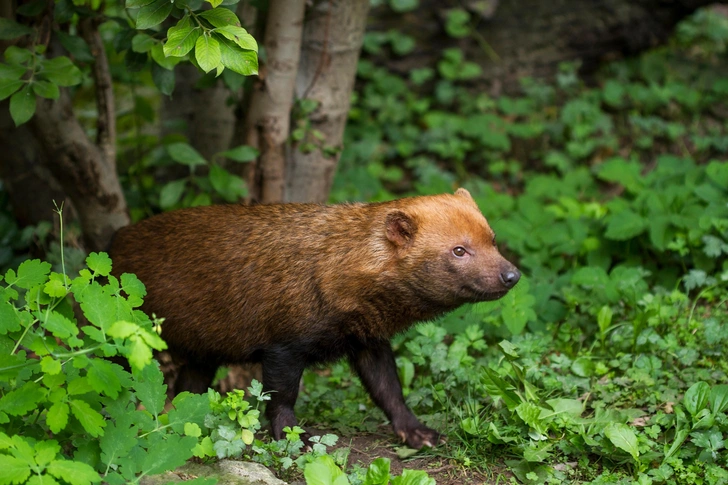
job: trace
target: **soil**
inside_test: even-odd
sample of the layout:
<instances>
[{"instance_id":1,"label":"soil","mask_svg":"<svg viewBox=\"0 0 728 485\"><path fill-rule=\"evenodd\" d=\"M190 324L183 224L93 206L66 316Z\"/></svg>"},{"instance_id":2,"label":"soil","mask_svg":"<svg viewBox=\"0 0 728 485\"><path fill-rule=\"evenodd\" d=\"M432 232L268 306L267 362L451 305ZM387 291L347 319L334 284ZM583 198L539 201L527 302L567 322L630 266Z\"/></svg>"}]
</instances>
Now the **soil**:
<instances>
[{"instance_id":1,"label":"soil","mask_svg":"<svg viewBox=\"0 0 728 485\"><path fill-rule=\"evenodd\" d=\"M349 447L350 451L347 464L347 469L357 464L366 469L376 458L382 457L390 459L390 473L395 476L400 475L404 469L411 469L424 470L435 480L438 485L483 484L495 484L492 474L486 474L472 468L467 468L456 462L436 454L432 454L422 451L408 458L402 459L397 455L397 450L401 445L396 440L389 426L381 425L375 433L358 432L349 436L343 436L335 431L322 429L306 428L313 435L331 433L336 434L340 437L339 442L335 448Z\"/></svg>"}]
</instances>

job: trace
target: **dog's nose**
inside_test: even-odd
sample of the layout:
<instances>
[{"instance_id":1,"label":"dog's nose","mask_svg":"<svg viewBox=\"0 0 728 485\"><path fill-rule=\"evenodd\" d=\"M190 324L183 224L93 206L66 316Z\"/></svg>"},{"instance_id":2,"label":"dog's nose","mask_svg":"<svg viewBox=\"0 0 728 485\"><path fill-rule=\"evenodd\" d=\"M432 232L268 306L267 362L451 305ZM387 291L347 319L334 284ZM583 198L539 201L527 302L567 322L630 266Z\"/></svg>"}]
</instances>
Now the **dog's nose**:
<instances>
[{"instance_id":1,"label":"dog's nose","mask_svg":"<svg viewBox=\"0 0 728 485\"><path fill-rule=\"evenodd\" d=\"M501 272L500 275L500 279L504 286L510 289L511 288L516 285L519 280L521 275L519 271L514 269L509 271Z\"/></svg>"}]
</instances>

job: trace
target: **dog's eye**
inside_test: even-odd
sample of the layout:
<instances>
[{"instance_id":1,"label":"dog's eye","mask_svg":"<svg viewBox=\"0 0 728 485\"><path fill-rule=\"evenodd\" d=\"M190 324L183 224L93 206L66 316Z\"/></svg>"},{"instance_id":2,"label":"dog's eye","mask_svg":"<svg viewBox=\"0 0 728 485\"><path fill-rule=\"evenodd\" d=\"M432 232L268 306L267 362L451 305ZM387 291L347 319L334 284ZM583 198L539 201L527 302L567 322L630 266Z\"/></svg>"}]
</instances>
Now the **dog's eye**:
<instances>
[{"instance_id":1,"label":"dog's eye","mask_svg":"<svg viewBox=\"0 0 728 485\"><path fill-rule=\"evenodd\" d=\"M495 247L496 243L496 235L494 234L492 241L492 242Z\"/></svg>"},{"instance_id":2,"label":"dog's eye","mask_svg":"<svg viewBox=\"0 0 728 485\"><path fill-rule=\"evenodd\" d=\"M466 253L466 251L463 247L457 246L459 247L455 247L452 251L453 255L459 258L463 257Z\"/></svg>"}]
</instances>

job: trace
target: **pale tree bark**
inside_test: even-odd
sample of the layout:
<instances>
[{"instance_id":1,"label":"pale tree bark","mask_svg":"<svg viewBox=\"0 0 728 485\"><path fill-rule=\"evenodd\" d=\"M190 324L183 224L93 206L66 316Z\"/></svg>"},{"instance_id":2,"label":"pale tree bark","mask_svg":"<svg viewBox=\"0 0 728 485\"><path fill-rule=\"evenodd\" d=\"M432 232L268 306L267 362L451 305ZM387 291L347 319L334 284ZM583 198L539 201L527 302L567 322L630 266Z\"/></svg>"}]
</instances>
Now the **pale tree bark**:
<instances>
[{"instance_id":1,"label":"pale tree bark","mask_svg":"<svg viewBox=\"0 0 728 485\"><path fill-rule=\"evenodd\" d=\"M287 177L287 202L325 202L329 194L339 157L355 79L356 69L364 34L369 6L369 0L318 0L308 13L304 30L300 67L296 81L296 97L315 100L319 106L310 117L311 131L317 130L323 135L323 139L315 141L317 148L307 153L303 152L294 144Z\"/></svg>"},{"instance_id":2,"label":"pale tree bark","mask_svg":"<svg viewBox=\"0 0 728 485\"><path fill-rule=\"evenodd\" d=\"M286 157L286 143L289 137L290 119L296 75L299 65L305 5L305 0L271 0L266 24L264 42L266 57L265 69L261 70L260 81L253 90L246 122L246 143L260 150L260 157L256 164L252 166L248 178L251 191L251 199L266 203L284 201Z\"/></svg>"}]
</instances>

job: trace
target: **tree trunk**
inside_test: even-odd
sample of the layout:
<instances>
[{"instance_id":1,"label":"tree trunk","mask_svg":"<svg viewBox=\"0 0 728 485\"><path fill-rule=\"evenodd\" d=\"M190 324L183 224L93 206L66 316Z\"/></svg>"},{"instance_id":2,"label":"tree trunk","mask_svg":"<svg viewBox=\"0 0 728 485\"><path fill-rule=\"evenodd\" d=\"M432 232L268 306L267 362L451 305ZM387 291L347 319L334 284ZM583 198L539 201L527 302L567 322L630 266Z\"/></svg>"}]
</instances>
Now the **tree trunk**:
<instances>
[{"instance_id":1,"label":"tree trunk","mask_svg":"<svg viewBox=\"0 0 728 485\"><path fill-rule=\"evenodd\" d=\"M294 86L299 63L305 4L305 0L271 0L266 24L264 44L267 57L265 67L261 72L260 81L253 90L246 122L246 143L259 149L260 155L257 164L253 166L248 180L252 199L265 203L284 201L286 144L289 137L290 115L293 104Z\"/></svg>"},{"instance_id":2,"label":"tree trunk","mask_svg":"<svg viewBox=\"0 0 728 485\"><path fill-rule=\"evenodd\" d=\"M356 70L364 34L369 6L369 0L319 0L309 12L305 24L300 67L296 81L296 96L301 99L312 99L318 103L318 108L310 116L310 130L305 141L312 141L317 148L305 152L301 150L301 143L294 144L287 180L287 200L293 202L325 202L330 191L339 157L355 79ZM315 136L315 131L321 132L322 137Z\"/></svg>"},{"instance_id":3,"label":"tree trunk","mask_svg":"<svg viewBox=\"0 0 728 485\"><path fill-rule=\"evenodd\" d=\"M58 183L46 167L51 164L27 124L16 128L9 114L9 103L6 99L0 105L0 146L3 154L0 158L0 177L3 181L3 188L8 194L14 216L21 227L38 224L43 221L54 221L54 201L60 206L66 197ZM68 216L67 209L63 213Z\"/></svg>"},{"instance_id":4,"label":"tree trunk","mask_svg":"<svg viewBox=\"0 0 728 485\"><path fill-rule=\"evenodd\" d=\"M194 87L202 76L197 68L190 64L175 65L175 89L171 96L163 96L160 111L162 136L174 133L181 133L186 136L190 144L208 160L215 154L229 148L235 124L234 103L228 103L231 93L220 79L216 79L213 85L198 89Z\"/></svg>"},{"instance_id":5,"label":"tree trunk","mask_svg":"<svg viewBox=\"0 0 728 485\"><path fill-rule=\"evenodd\" d=\"M423 0L418 9L403 15L392 15L389 9L381 8L374 11L369 25L377 30L397 29L417 39L418 50L402 59L391 58L384 61L387 66L405 75L414 67L435 66L443 48L458 47L464 50L466 58L479 64L483 70L480 80L475 83L480 89L488 85L502 86L509 91L517 89L519 79L525 76L549 78L557 72L559 62L581 60L583 75L594 71L602 61L625 55L632 55L665 42L678 22L700 7L714 3L708 0L677 0L673 1L653 0L558 0L547 2L536 0L443 1ZM475 34L461 39L448 37L442 25L447 9L470 6ZM484 3L493 8L482 9Z\"/></svg>"},{"instance_id":6,"label":"tree trunk","mask_svg":"<svg viewBox=\"0 0 728 485\"><path fill-rule=\"evenodd\" d=\"M107 159L105 151L90 141L73 114L71 101L67 90L62 89L60 98L55 101L43 99L38 102L36 113L30 122L38 140L50 156L46 158L47 168L61 185L65 193L69 195L79 216L87 249L91 251L105 251L114 232L130 222L126 209L126 202L116 173L115 160Z\"/></svg>"}]
</instances>

